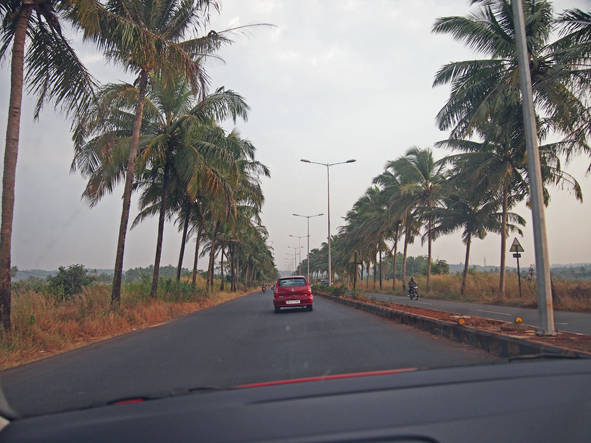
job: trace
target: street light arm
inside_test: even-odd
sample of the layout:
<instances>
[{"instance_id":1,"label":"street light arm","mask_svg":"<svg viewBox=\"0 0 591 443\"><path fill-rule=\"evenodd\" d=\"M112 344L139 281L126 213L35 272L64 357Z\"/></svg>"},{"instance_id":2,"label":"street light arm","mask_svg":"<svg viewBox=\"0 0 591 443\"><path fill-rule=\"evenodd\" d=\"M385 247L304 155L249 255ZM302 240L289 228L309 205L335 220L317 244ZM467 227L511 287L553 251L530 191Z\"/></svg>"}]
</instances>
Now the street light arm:
<instances>
[{"instance_id":1,"label":"street light arm","mask_svg":"<svg viewBox=\"0 0 591 443\"><path fill-rule=\"evenodd\" d=\"M325 165L330 167L331 166L343 164L352 163L356 162L356 160L355 159L351 159L346 161L333 163L325 164Z\"/></svg>"},{"instance_id":2,"label":"street light arm","mask_svg":"<svg viewBox=\"0 0 591 443\"><path fill-rule=\"evenodd\" d=\"M300 161L305 163L316 164L325 166L329 166L329 164L328 163L324 163L312 161L305 159L300 159Z\"/></svg>"}]
</instances>

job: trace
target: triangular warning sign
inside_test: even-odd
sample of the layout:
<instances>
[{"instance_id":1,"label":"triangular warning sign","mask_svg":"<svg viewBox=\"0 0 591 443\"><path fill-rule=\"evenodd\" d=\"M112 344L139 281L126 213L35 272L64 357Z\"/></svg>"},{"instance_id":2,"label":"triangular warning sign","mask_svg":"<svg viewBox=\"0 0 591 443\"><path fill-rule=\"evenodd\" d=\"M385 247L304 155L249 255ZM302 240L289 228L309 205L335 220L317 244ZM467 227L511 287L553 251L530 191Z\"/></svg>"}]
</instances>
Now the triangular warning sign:
<instances>
[{"instance_id":1,"label":"triangular warning sign","mask_svg":"<svg viewBox=\"0 0 591 443\"><path fill-rule=\"evenodd\" d=\"M514 253L524 252L524 250L517 238L515 238L510 248L510 252L516 252Z\"/></svg>"}]
</instances>

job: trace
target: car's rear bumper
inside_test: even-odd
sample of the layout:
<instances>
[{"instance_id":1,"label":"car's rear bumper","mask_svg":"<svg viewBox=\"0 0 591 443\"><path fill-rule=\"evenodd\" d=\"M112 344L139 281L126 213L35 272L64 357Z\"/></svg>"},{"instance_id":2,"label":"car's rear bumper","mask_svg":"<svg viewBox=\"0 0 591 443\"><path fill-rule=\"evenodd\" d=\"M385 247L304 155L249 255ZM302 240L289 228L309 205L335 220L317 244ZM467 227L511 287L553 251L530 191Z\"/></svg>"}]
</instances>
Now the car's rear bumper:
<instances>
[{"instance_id":1,"label":"car's rear bumper","mask_svg":"<svg viewBox=\"0 0 591 443\"><path fill-rule=\"evenodd\" d=\"M287 299L275 298L273 301L274 307L279 308L287 308L289 307L292 308L313 306L313 297L304 297L306 298L292 299ZM293 303L296 299L300 303Z\"/></svg>"}]
</instances>

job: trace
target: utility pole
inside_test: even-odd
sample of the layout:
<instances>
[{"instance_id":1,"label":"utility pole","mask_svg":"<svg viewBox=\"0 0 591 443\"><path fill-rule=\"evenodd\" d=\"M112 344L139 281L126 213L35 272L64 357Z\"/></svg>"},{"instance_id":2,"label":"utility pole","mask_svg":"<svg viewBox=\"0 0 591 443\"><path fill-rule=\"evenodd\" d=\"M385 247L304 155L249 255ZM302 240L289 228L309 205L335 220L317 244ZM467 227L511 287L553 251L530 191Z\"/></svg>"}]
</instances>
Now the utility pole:
<instances>
[{"instance_id":1,"label":"utility pole","mask_svg":"<svg viewBox=\"0 0 591 443\"><path fill-rule=\"evenodd\" d=\"M523 9L521 0L512 0L516 42L519 66L524 126L525 130L531 205L533 224L536 269L538 308L540 324L539 335L556 335L555 330L549 260L549 253L547 240L544 208L543 189L533 98L530 69L526 41Z\"/></svg>"}]
</instances>

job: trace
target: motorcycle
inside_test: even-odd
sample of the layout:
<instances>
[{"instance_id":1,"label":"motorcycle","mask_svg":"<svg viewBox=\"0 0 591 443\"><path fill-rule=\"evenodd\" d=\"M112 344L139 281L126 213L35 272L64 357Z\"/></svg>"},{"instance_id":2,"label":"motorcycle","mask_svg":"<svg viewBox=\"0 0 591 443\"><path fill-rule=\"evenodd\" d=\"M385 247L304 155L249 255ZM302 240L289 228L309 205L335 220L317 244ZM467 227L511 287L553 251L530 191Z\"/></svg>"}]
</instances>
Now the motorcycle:
<instances>
[{"instance_id":1,"label":"motorcycle","mask_svg":"<svg viewBox=\"0 0 591 443\"><path fill-rule=\"evenodd\" d=\"M418 300L419 298L419 296L418 287L412 286L414 287L409 287L408 295L411 301L412 300Z\"/></svg>"}]
</instances>

